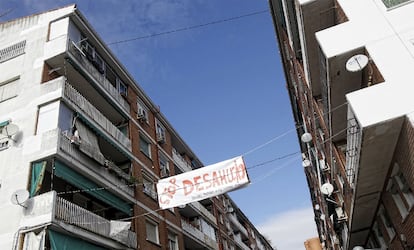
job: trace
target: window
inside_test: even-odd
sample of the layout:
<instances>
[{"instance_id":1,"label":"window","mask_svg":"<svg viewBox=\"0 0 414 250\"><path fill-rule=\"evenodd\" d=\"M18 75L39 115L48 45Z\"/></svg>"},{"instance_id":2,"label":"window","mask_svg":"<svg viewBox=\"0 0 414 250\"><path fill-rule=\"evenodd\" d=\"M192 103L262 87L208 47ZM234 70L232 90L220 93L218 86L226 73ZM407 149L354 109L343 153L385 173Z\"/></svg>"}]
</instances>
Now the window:
<instances>
[{"instance_id":1,"label":"window","mask_svg":"<svg viewBox=\"0 0 414 250\"><path fill-rule=\"evenodd\" d=\"M58 101L39 107L38 114L37 129L36 134L41 134L44 132L55 129L58 127L59 106L59 102Z\"/></svg>"},{"instance_id":2,"label":"window","mask_svg":"<svg viewBox=\"0 0 414 250\"><path fill-rule=\"evenodd\" d=\"M117 77L113 70L108 66L106 66L105 75L106 79L109 81L112 86L116 88L116 81Z\"/></svg>"},{"instance_id":3,"label":"window","mask_svg":"<svg viewBox=\"0 0 414 250\"><path fill-rule=\"evenodd\" d=\"M382 0L382 1L387 8L396 7L394 6L400 5L407 2L411 1L412 0Z\"/></svg>"},{"instance_id":4,"label":"window","mask_svg":"<svg viewBox=\"0 0 414 250\"><path fill-rule=\"evenodd\" d=\"M81 48L82 52L86 55L87 59L92 62L95 60L95 50L93 46L88 42L85 40L88 38L82 37L81 41Z\"/></svg>"},{"instance_id":5,"label":"window","mask_svg":"<svg viewBox=\"0 0 414 250\"><path fill-rule=\"evenodd\" d=\"M378 224L376 221L373 226L373 230L376 240L376 242L378 242L380 248L383 249L387 249L387 246L384 239L381 231L378 226Z\"/></svg>"},{"instance_id":6,"label":"window","mask_svg":"<svg viewBox=\"0 0 414 250\"><path fill-rule=\"evenodd\" d=\"M157 244L159 244L158 226L158 224L152 221L147 220L146 223L146 238L147 240Z\"/></svg>"},{"instance_id":7,"label":"window","mask_svg":"<svg viewBox=\"0 0 414 250\"><path fill-rule=\"evenodd\" d=\"M0 63L4 62L8 60L16 57L24 53L25 52L25 48L26 42L25 40L18 43L14 44L10 46L0 50Z\"/></svg>"},{"instance_id":8,"label":"window","mask_svg":"<svg viewBox=\"0 0 414 250\"><path fill-rule=\"evenodd\" d=\"M160 158L159 156L160 173L160 177L162 178L170 176L169 163L167 158L160 152L159 151Z\"/></svg>"},{"instance_id":9,"label":"window","mask_svg":"<svg viewBox=\"0 0 414 250\"><path fill-rule=\"evenodd\" d=\"M138 101L137 104L138 111L137 114L137 119L141 122L147 122L148 124L149 118L148 113L148 109L142 102Z\"/></svg>"},{"instance_id":10,"label":"window","mask_svg":"<svg viewBox=\"0 0 414 250\"><path fill-rule=\"evenodd\" d=\"M17 96L17 86L20 78L19 77L15 77L2 83L0 83L0 102L2 102L8 100Z\"/></svg>"},{"instance_id":11,"label":"window","mask_svg":"<svg viewBox=\"0 0 414 250\"><path fill-rule=\"evenodd\" d=\"M143 192L151 197L151 198L156 199L157 199L157 194L155 190L155 185L153 181L149 178L145 177L143 179Z\"/></svg>"},{"instance_id":12,"label":"window","mask_svg":"<svg viewBox=\"0 0 414 250\"><path fill-rule=\"evenodd\" d=\"M141 136L140 137L140 151L148 157L151 158L151 143L145 138Z\"/></svg>"},{"instance_id":13,"label":"window","mask_svg":"<svg viewBox=\"0 0 414 250\"><path fill-rule=\"evenodd\" d=\"M119 93L123 96L127 96L127 85L124 83L119 79L118 80L118 86L119 84L118 89Z\"/></svg>"},{"instance_id":14,"label":"window","mask_svg":"<svg viewBox=\"0 0 414 250\"><path fill-rule=\"evenodd\" d=\"M161 143L165 143L166 135L164 126L158 121L157 120L156 128L157 142Z\"/></svg>"},{"instance_id":15,"label":"window","mask_svg":"<svg viewBox=\"0 0 414 250\"><path fill-rule=\"evenodd\" d=\"M4 141L2 141L4 140L0 141L0 151L4 150L8 148L9 148L9 141L8 140Z\"/></svg>"},{"instance_id":16,"label":"window","mask_svg":"<svg viewBox=\"0 0 414 250\"><path fill-rule=\"evenodd\" d=\"M99 54L95 53L95 61L94 59L93 64L98 71L102 74L106 73L105 72L105 63L104 61Z\"/></svg>"},{"instance_id":17,"label":"window","mask_svg":"<svg viewBox=\"0 0 414 250\"><path fill-rule=\"evenodd\" d=\"M168 235L168 242L169 250L178 250L179 248L178 249L178 244L177 235L171 232L169 232Z\"/></svg>"},{"instance_id":18,"label":"window","mask_svg":"<svg viewBox=\"0 0 414 250\"><path fill-rule=\"evenodd\" d=\"M385 210L384 206L382 205L381 204L379 211L379 217L381 220L383 224L386 229L388 236L390 242L394 237L396 233L394 228L392 224L388 214Z\"/></svg>"},{"instance_id":19,"label":"window","mask_svg":"<svg viewBox=\"0 0 414 250\"><path fill-rule=\"evenodd\" d=\"M414 205L414 195L412 190L403 174L400 169L397 163L395 163L392 172L391 176L387 185L387 189L391 194L394 201L399 211L402 218L405 219L408 214L410 210Z\"/></svg>"}]
</instances>

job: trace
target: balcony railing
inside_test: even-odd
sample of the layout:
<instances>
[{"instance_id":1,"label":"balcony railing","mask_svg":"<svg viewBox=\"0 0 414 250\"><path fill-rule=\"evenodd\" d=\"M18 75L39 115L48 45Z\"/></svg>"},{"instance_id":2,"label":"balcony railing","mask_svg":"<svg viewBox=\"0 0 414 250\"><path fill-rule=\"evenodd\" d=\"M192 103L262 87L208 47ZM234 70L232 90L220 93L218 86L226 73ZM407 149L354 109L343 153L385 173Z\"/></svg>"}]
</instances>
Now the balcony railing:
<instances>
[{"instance_id":1,"label":"balcony railing","mask_svg":"<svg viewBox=\"0 0 414 250\"><path fill-rule=\"evenodd\" d=\"M177 150L173 148L173 159L176 164L183 172L187 172L192 170L192 168L189 163L186 162L183 158L177 151Z\"/></svg>"},{"instance_id":2,"label":"balcony railing","mask_svg":"<svg viewBox=\"0 0 414 250\"><path fill-rule=\"evenodd\" d=\"M117 233L111 229L111 221L104 218L94 213L60 197L59 198L54 190L34 197L28 200L26 204L25 215L22 219L22 225L26 225L35 226L40 224L44 224L62 222L84 229L90 232L121 243L131 248L136 248L137 242L136 233L129 230L125 230Z\"/></svg>"},{"instance_id":3,"label":"balcony railing","mask_svg":"<svg viewBox=\"0 0 414 250\"><path fill-rule=\"evenodd\" d=\"M120 95L118 91L95 67L80 51L74 44L70 39L68 44L69 48L68 50L70 54L74 56L83 67L106 91L112 97L121 105L126 112L129 112L130 108L129 104L126 102L124 98Z\"/></svg>"},{"instance_id":4,"label":"balcony railing","mask_svg":"<svg viewBox=\"0 0 414 250\"><path fill-rule=\"evenodd\" d=\"M208 235L204 233L186 221L185 220L181 220L181 224L184 231L190 234L197 239L201 240L203 242L209 246L214 249L218 249L218 245L215 239L211 239Z\"/></svg>"},{"instance_id":5,"label":"balcony railing","mask_svg":"<svg viewBox=\"0 0 414 250\"><path fill-rule=\"evenodd\" d=\"M55 218L69 224L75 225L87 230L103 236L109 236L110 230L110 221L106 220L106 219L99 216L60 197L56 197L55 214Z\"/></svg>"},{"instance_id":6,"label":"balcony railing","mask_svg":"<svg viewBox=\"0 0 414 250\"><path fill-rule=\"evenodd\" d=\"M109 133L113 138L113 139L117 141L129 149L131 149L131 143L129 139L98 110L84 97L76 90L70 84L66 83L64 89L64 97L70 101L85 113L87 117L91 119L97 123L101 128Z\"/></svg>"},{"instance_id":7,"label":"balcony railing","mask_svg":"<svg viewBox=\"0 0 414 250\"><path fill-rule=\"evenodd\" d=\"M236 226L238 230L246 236L248 237L248 233L246 229L239 221L236 216L237 215L231 214L233 213L228 213L229 218L232 223Z\"/></svg>"},{"instance_id":8,"label":"balcony railing","mask_svg":"<svg viewBox=\"0 0 414 250\"><path fill-rule=\"evenodd\" d=\"M237 244L241 249L246 250L250 250L250 248L242 241L241 236L240 234L235 234L234 237L234 239Z\"/></svg>"},{"instance_id":9,"label":"balcony railing","mask_svg":"<svg viewBox=\"0 0 414 250\"><path fill-rule=\"evenodd\" d=\"M362 133L358 123L354 117L350 117L348 121L347 139L346 160L346 168L345 166L348 182L352 188L354 186L356 170L358 169L359 162L360 149L362 137Z\"/></svg>"}]
</instances>

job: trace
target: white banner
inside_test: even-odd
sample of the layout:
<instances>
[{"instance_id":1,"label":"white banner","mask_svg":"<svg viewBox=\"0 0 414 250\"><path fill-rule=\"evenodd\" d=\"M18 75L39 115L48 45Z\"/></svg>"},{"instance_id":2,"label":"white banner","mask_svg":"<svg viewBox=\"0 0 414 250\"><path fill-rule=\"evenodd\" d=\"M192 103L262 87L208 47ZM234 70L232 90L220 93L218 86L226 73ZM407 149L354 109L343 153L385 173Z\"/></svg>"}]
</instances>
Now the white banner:
<instances>
[{"instance_id":1,"label":"white banner","mask_svg":"<svg viewBox=\"0 0 414 250\"><path fill-rule=\"evenodd\" d=\"M165 209L178 206L216 196L236 189L248 184L249 180L245 165L242 157L241 156L211 165L187 172L167 178L159 180L157 184L158 198L160 208Z\"/></svg>"}]
</instances>

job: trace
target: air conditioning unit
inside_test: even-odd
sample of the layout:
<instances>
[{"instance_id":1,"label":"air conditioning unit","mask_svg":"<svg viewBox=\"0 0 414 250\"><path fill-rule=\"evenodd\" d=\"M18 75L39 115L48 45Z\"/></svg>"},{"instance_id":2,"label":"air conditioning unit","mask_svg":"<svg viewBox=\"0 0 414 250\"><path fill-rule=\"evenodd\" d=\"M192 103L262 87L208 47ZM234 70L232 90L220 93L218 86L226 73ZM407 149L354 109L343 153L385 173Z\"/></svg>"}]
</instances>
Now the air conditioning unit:
<instances>
[{"instance_id":1,"label":"air conditioning unit","mask_svg":"<svg viewBox=\"0 0 414 250\"><path fill-rule=\"evenodd\" d=\"M319 165L322 171L329 171L330 169L328 165L326 164L324 159L320 159L319 161Z\"/></svg>"},{"instance_id":2,"label":"air conditioning unit","mask_svg":"<svg viewBox=\"0 0 414 250\"><path fill-rule=\"evenodd\" d=\"M232 208L229 204L229 206L225 208L225 211L228 213L230 213L234 212L233 206Z\"/></svg>"},{"instance_id":3,"label":"air conditioning unit","mask_svg":"<svg viewBox=\"0 0 414 250\"><path fill-rule=\"evenodd\" d=\"M168 177L169 175L169 171L167 167L163 168L161 168L160 175L161 178Z\"/></svg>"},{"instance_id":4,"label":"air conditioning unit","mask_svg":"<svg viewBox=\"0 0 414 250\"><path fill-rule=\"evenodd\" d=\"M160 134L162 133L158 134L157 135L157 142L161 143L165 143L165 134Z\"/></svg>"},{"instance_id":5,"label":"air conditioning unit","mask_svg":"<svg viewBox=\"0 0 414 250\"><path fill-rule=\"evenodd\" d=\"M145 112L143 109L139 109L137 113L137 119L142 122L146 121L147 119Z\"/></svg>"},{"instance_id":6,"label":"air conditioning unit","mask_svg":"<svg viewBox=\"0 0 414 250\"><path fill-rule=\"evenodd\" d=\"M339 207L335 208L335 211L337 215L338 221L338 222L342 222L347 220L348 219L345 213L342 208L343 207Z\"/></svg>"}]
</instances>

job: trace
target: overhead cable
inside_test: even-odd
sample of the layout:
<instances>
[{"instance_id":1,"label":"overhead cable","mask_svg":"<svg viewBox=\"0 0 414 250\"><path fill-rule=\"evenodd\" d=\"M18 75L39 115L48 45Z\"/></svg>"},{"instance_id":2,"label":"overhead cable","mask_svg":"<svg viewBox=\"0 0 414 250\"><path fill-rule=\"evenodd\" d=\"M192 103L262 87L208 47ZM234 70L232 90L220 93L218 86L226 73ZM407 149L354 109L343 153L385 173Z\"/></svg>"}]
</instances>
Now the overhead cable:
<instances>
[{"instance_id":1,"label":"overhead cable","mask_svg":"<svg viewBox=\"0 0 414 250\"><path fill-rule=\"evenodd\" d=\"M136 37L107 43L107 45L111 45L130 42L138 40L150 38L158 36L190 30L204 27L206 26L218 24L248 17L265 13L270 12L267 10L263 10L259 11L253 12L246 14L218 20L196 25L180 28L153 34L141 36Z\"/></svg>"}]
</instances>

